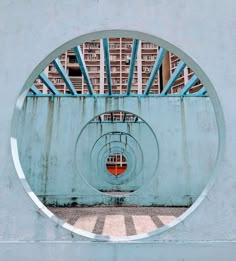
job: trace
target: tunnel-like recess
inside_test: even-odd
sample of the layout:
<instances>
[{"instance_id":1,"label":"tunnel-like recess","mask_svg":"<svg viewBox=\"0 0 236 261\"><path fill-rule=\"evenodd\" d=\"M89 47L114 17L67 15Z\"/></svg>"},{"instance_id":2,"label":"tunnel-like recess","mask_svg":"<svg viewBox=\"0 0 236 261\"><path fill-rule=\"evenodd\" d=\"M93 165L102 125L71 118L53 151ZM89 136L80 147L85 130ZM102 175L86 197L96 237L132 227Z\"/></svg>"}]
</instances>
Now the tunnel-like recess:
<instances>
[{"instance_id":1,"label":"tunnel-like recess","mask_svg":"<svg viewBox=\"0 0 236 261\"><path fill-rule=\"evenodd\" d=\"M155 174L158 165L159 151L157 138L152 129L145 121L135 114L127 111L108 111L95 117L86 124L78 135L76 146L76 162L77 172L84 181L98 191L111 195L122 195L134 192L141 188L150 182ZM102 198L99 203L104 204L114 204L115 200L110 198L109 202ZM90 206L90 198L82 198L78 201ZM86 141L86 151L81 149ZM123 203L130 204L128 197ZM153 151L150 156L149 151ZM143 138L146 134L146 139Z\"/></svg>"},{"instance_id":2,"label":"tunnel-like recess","mask_svg":"<svg viewBox=\"0 0 236 261\"><path fill-rule=\"evenodd\" d=\"M181 51L172 46L172 51L168 51L164 46L159 46L156 38L142 34L143 39L137 39L137 33L130 33L130 38L116 31L116 35L101 33L102 39L95 39L92 34L78 39L77 45L67 44L68 49L59 48L49 56L53 61L44 60L35 70L29 79L16 105L16 137L12 138L14 160L18 174L29 195L42 210L46 209L42 203L56 215L71 225L62 225L79 234L78 228L97 234L115 236L127 236L145 233L155 230L179 217L186 209L192 205L202 192L212 174L217 156L218 146L218 133L214 110L207 92L210 82L202 82L198 67L197 73L175 54L173 50L186 57ZM54 215L45 210L47 215L56 219Z\"/></svg>"}]
</instances>

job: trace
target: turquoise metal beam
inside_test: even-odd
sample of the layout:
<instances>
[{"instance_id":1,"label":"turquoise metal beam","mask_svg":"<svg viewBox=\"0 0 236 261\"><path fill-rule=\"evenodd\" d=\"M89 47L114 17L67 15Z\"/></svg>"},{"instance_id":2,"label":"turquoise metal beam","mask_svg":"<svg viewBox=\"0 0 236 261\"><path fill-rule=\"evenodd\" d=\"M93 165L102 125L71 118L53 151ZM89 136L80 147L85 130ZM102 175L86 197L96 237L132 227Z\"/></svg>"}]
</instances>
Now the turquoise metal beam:
<instances>
[{"instance_id":1,"label":"turquoise metal beam","mask_svg":"<svg viewBox=\"0 0 236 261\"><path fill-rule=\"evenodd\" d=\"M208 91L204 88L206 87L203 87L195 94L200 95L205 95L207 92Z\"/></svg>"},{"instance_id":2,"label":"turquoise metal beam","mask_svg":"<svg viewBox=\"0 0 236 261\"><path fill-rule=\"evenodd\" d=\"M53 62L53 64L60 75L64 81L66 85L70 91L73 95L76 95L77 93L70 79L62 65L59 59L57 57Z\"/></svg>"},{"instance_id":3,"label":"turquoise metal beam","mask_svg":"<svg viewBox=\"0 0 236 261\"><path fill-rule=\"evenodd\" d=\"M104 56L105 63L106 67L106 71L108 87L108 92L110 96L112 93L112 85L111 76L110 61L109 46L109 42L108 38L104 38L103 40Z\"/></svg>"},{"instance_id":4,"label":"turquoise metal beam","mask_svg":"<svg viewBox=\"0 0 236 261\"><path fill-rule=\"evenodd\" d=\"M38 95L42 94L42 92L38 90L38 88L34 85L32 85L30 89L33 93L34 95Z\"/></svg>"},{"instance_id":5,"label":"turquoise metal beam","mask_svg":"<svg viewBox=\"0 0 236 261\"><path fill-rule=\"evenodd\" d=\"M137 54L139 44L139 40L135 39L133 41L132 53L131 56L129 72L128 80L127 85L127 95L130 95L131 88L132 84L134 69L135 69L135 65Z\"/></svg>"},{"instance_id":6,"label":"turquoise metal beam","mask_svg":"<svg viewBox=\"0 0 236 261\"><path fill-rule=\"evenodd\" d=\"M53 95L55 94L48 94L40 93L36 95L39 97L51 97L52 95L55 97L91 97L91 95L89 94L79 94L75 95L71 94L66 94L60 93ZM162 98L167 96L174 97L181 97L185 96L192 97L199 97L204 96L197 92L196 93L190 94L186 94L182 96L178 93L162 95L163 94L149 94L148 96L151 97L158 97ZM110 98L112 97L121 98L127 97L127 95L126 93L124 94L114 94L110 95L106 94L101 94L95 96L97 97L105 97ZM136 97L139 99L141 99L143 97L148 97L146 96L148 95L140 94L130 94L128 97ZM27 96L28 97L35 97L35 94L28 93Z\"/></svg>"},{"instance_id":7,"label":"turquoise metal beam","mask_svg":"<svg viewBox=\"0 0 236 261\"><path fill-rule=\"evenodd\" d=\"M180 61L178 65L173 73L170 78L166 85L161 93L162 95L166 95L172 87L175 82L184 69L186 65L183 61Z\"/></svg>"},{"instance_id":8,"label":"turquoise metal beam","mask_svg":"<svg viewBox=\"0 0 236 261\"><path fill-rule=\"evenodd\" d=\"M182 96L186 94L199 80L197 76L195 75L194 74L191 78L182 89L180 92L181 97Z\"/></svg>"},{"instance_id":9,"label":"turquoise metal beam","mask_svg":"<svg viewBox=\"0 0 236 261\"><path fill-rule=\"evenodd\" d=\"M83 75L88 88L88 90L90 94L90 95L94 95L94 92L92 84L87 70L86 65L84 61L82 52L80 46L78 46L74 48L75 55L78 63L80 67L81 71Z\"/></svg>"},{"instance_id":10,"label":"turquoise metal beam","mask_svg":"<svg viewBox=\"0 0 236 261\"><path fill-rule=\"evenodd\" d=\"M147 95L149 94L151 88L157 73L160 68L165 55L166 54L166 50L162 48L160 48L155 62L151 73L147 83L147 85L145 89L144 94Z\"/></svg>"},{"instance_id":11,"label":"turquoise metal beam","mask_svg":"<svg viewBox=\"0 0 236 261\"><path fill-rule=\"evenodd\" d=\"M53 84L48 78L44 72L41 72L39 76L39 77L41 80L53 94L60 94L56 88Z\"/></svg>"}]
</instances>

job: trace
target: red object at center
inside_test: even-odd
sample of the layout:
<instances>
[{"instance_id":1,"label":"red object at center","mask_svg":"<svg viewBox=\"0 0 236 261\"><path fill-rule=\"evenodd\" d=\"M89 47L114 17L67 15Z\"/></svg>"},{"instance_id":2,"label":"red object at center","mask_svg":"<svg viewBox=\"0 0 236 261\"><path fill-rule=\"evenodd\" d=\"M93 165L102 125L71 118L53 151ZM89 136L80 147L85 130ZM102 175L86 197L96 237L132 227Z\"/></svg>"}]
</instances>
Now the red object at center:
<instances>
[{"instance_id":1,"label":"red object at center","mask_svg":"<svg viewBox=\"0 0 236 261\"><path fill-rule=\"evenodd\" d=\"M120 175L125 172L125 171L127 167L128 166L120 166L114 165L116 166L107 166L107 170L113 175L117 176Z\"/></svg>"}]
</instances>

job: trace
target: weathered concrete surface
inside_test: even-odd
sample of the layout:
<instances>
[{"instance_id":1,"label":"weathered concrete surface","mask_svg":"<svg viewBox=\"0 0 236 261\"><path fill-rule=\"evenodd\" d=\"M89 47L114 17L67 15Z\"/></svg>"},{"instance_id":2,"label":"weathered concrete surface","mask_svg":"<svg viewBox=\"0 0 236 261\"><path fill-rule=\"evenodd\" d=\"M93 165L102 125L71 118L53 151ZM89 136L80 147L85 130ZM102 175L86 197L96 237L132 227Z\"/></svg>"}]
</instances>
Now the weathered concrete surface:
<instances>
[{"instance_id":1,"label":"weathered concrete surface","mask_svg":"<svg viewBox=\"0 0 236 261\"><path fill-rule=\"evenodd\" d=\"M3 261L20 260L59 260L83 260L125 260L183 260L194 261L221 260L234 261L236 255L235 216L236 212L235 197L236 178L235 174L236 166L235 156L236 140L235 135L236 125L235 102L236 91L235 86L236 50L235 46L236 38L236 5L234 0L221 2L210 0L151 1L137 0L124 1L88 0L55 1L3 0L0 3L0 35L1 43L0 54L2 66L0 73L2 95L0 97L0 169L1 177L0 186L1 196L0 223L3 224L0 229L0 256ZM27 84L30 85L35 77L43 70L48 63L66 49L78 44L77 39L68 43L72 39L93 32L97 32L96 37L85 36L81 41L102 37L111 37L111 32L100 33L99 31L119 29L136 31L132 36L159 44L175 53L185 60L199 76L210 94L217 117L219 132L219 152L215 175L199 199L178 223L161 232L127 242L112 242L103 238L96 238L102 242L91 242L92 236L88 234L80 235L70 231L59 225L42 213L25 191L16 173L15 167L19 168L16 155L15 131L16 127L12 118L18 96L27 78ZM123 36L117 30L115 36ZM144 35L136 32L145 32L150 35ZM12 153L17 165L13 164ZM48 56L57 47L56 52ZM31 73L38 64L37 70ZM65 43L64 47L58 48Z\"/></svg>"},{"instance_id":2,"label":"weathered concrete surface","mask_svg":"<svg viewBox=\"0 0 236 261\"><path fill-rule=\"evenodd\" d=\"M182 100L178 97L159 98L147 97L138 101L138 98L122 98L117 104L116 99L91 98L61 98L27 98L20 115L17 133L20 158L24 172L33 191L47 204L66 205L75 203L88 205L99 204L114 204L115 202L127 204L146 205L187 206L191 205L203 190L213 172L218 148L218 135L214 112L209 98L187 97ZM147 123L94 123L86 124L97 115L104 112L117 109L129 111L141 117ZM124 151L128 159L128 168L126 173L117 178L109 174L106 169L106 158L111 151L117 152L118 148ZM117 201L114 197L102 194L97 190L110 191L114 190L125 191L137 191L132 194L125 195ZM127 133L129 136L120 141L121 137L116 135L105 135L115 131Z\"/></svg>"}]
</instances>

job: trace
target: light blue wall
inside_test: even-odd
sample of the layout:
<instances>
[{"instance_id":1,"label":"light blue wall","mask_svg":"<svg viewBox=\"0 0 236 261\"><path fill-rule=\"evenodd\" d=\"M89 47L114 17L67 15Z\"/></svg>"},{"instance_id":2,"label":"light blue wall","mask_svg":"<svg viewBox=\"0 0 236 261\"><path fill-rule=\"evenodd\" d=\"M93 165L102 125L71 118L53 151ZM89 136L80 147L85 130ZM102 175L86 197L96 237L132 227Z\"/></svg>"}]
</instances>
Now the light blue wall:
<instances>
[{"instance_id":1,"label":"light blue wall","mask_svg":"<svg viewBox=\"0 0 236 261\"><path fill-rule=\"evenodd\" d=\"M107 204L120 203L144 205L166 205L170 206L183 205L190 205L200 194L211 176L216 158L218 143L218 136L214 112L209 98L186 97L182 100L178 97L157 98L153 97L139 98L125 98L102 98L90 98L27 98L20 115L19 126L17 132L21 163L25 174L33 190L45 203L61 205L75 203L90 205L95 204ZM109 150L109 146L113 153L122 148L127 153L128 161L128 168L126 173L116 178L107 173L105 166L105 159ZM142 118L146 122L128 123L87 123L100 113L113 110L122 110L134 113ZM123 191L136 190L136 192L120 197L107 196L97 190L119 190ZM119 142L119 137L102 136L113 131L121 131L130 135Z\"/></svg>"},{"instance_id":2,"label":"light blue wall","mask_svg":"<svg viewBox=\"0 0 236 261\"><path fill-rule=\"evenodd\" d=\"M236 141L235 86L236 50L235 46L236 38L235 16L236 5L234 0L220 2L213 0L148 1L144 0L114 1L96 0L42 1L16 0L0 0L0 35L1 43L0 54L2 65L0 73L2 95L0 95L0 192L0 223L0 259L5 261L50 260L107 260L155 260L177 261L181 260L196 261L222 260L235 261L236 251L235 223L236 203L236 166L235 155ZM38 201L26 183L18 161L16 133L18 114L21 104L18 98L23 86L27 89L42 70L54 59L66 50L84 41L104 37L123 37L128 36L153 42L166 48L183 59L199 76L211 97L216 114L219 133L219 147L216 167L213 177L202 194L191 208L175 222L160 230L140 236L125 239L121 238L101 237L77 230L57 219Z\"/></svg>"}]
</instances>

